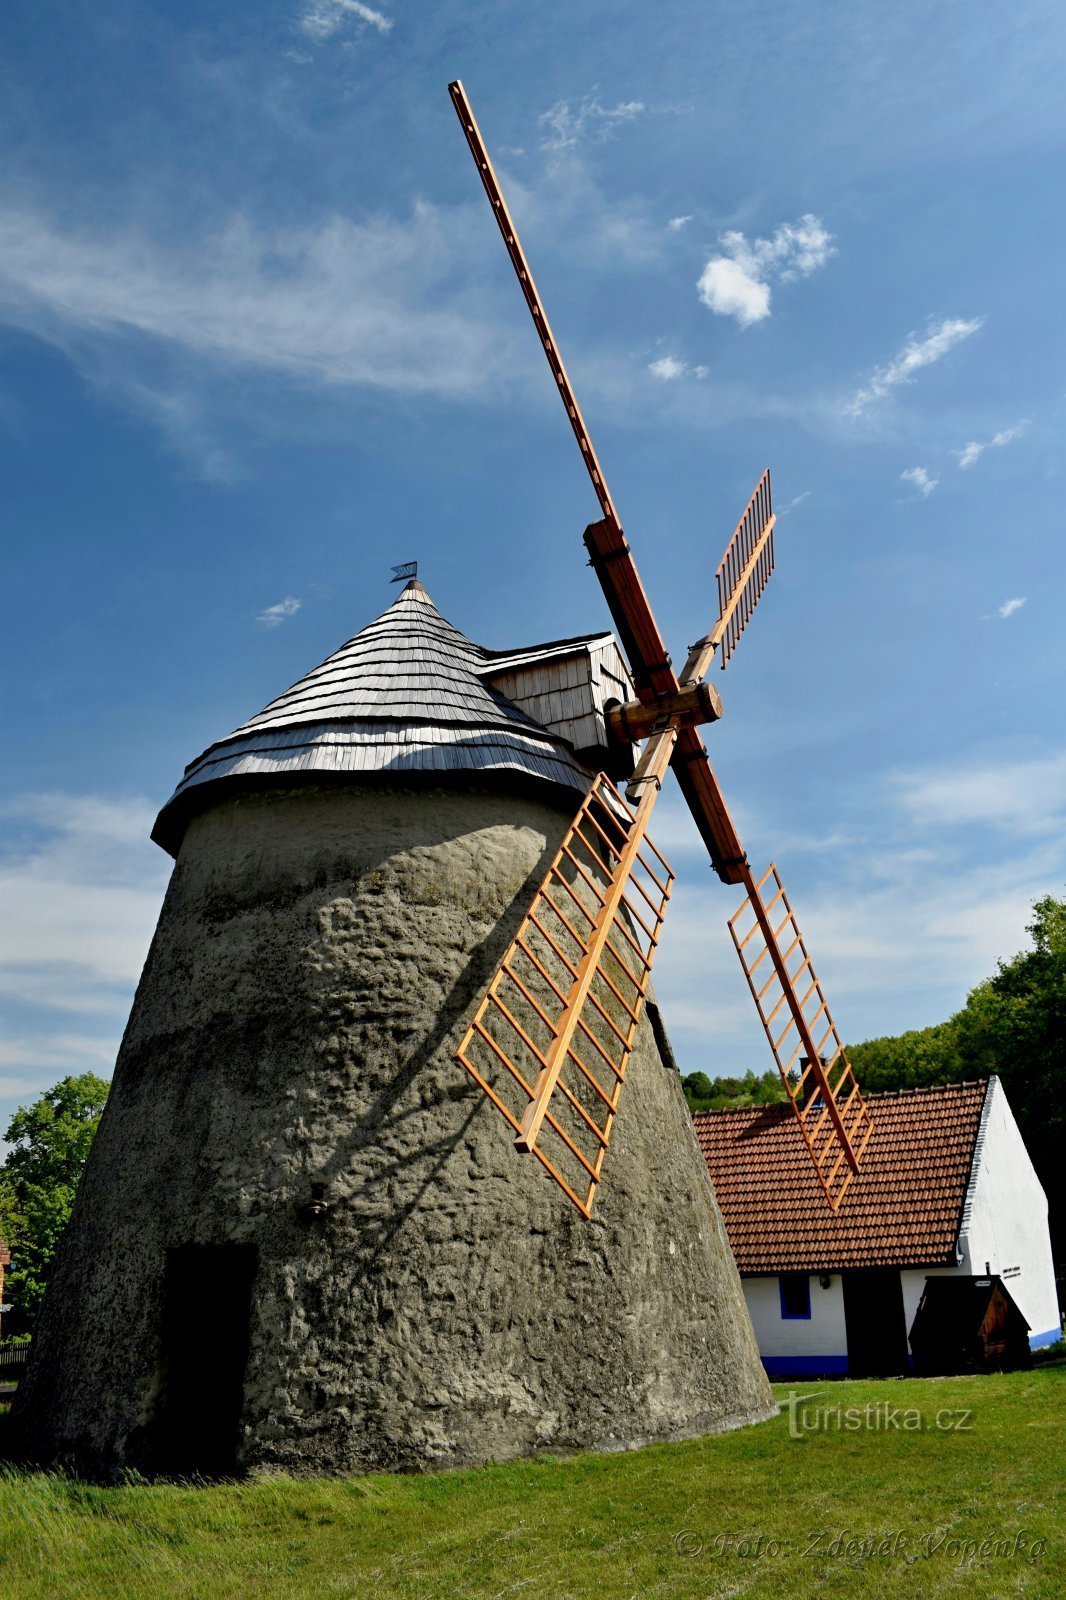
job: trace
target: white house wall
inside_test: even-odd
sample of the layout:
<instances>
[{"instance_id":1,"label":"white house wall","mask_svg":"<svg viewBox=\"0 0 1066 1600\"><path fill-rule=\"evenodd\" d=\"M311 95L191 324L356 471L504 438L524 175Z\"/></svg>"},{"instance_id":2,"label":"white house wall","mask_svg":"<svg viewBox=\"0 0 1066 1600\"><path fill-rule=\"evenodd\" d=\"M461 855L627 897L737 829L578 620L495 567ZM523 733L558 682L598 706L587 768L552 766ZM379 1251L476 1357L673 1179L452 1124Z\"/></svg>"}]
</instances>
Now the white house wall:
<instances>
[{"instance_id":1,"label":"white house wall","mask_svg":"<svg viewBox=\"0 0 1066 1600\"><path fill-rule=\"evenodd\" d=\"M776 1275L744 1277L742 1282L761 1357L769 1377L845 1373L847 1365L847 1344L842 1285L840 1274L832 1274L828 1289L821 1288L817 1274L809 1276L811 1318L782 1318L779 1279Z\"/></svg>"},{"instance_id":2,"label":"white house wall","mask_svg":"<svg viewBox=\"0 0 1066 1600\"><path fill-rule=\"evenodd\" d=\"M962 1256L959 1271L967 1275L999 1274L1030 1326L1030 1344L1035 1348L1054 1342L1061 1334L1053 1262L1047 1223L1047 1202L998 1077L991 1077L960 1234Z\"/></svg>"},{"instance_id":3,"label":"white house wall","mask_svg":"<svg viewBox=\"0 0 1066 1600\"><path fill-rule=\"evenodd\" d=\"M951 1277L966 1273L970 1270L964 1266L956 1267L927 1267L903 1270L900 1275L901 1281L906 1329L908 1339L927 1278L934 1277Z\"/></svg>"}]
</instances>

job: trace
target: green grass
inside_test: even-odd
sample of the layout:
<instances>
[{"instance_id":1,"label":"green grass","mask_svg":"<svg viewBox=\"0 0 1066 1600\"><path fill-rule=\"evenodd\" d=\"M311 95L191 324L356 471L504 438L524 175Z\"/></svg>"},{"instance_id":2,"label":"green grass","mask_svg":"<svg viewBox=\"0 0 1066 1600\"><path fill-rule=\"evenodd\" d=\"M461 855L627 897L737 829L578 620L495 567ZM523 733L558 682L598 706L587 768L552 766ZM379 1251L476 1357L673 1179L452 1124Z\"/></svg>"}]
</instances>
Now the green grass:
<instances>
[{"instance_id":1,"label":"green grass","mask_svg":"<svg viewBox=\"0 0 1066 1600\"><path fill-rule=\"evenodd\" d=\"M623 1454L550 1458L430 1476L321 1480L268 1479L216 1485L131 1484L107 1489L48 1474L7 1471L0 1475L0 1594L26 1600L78 1600L107 1596L199 1600L244 1596L274 1600L466 1600L541 1596L629 1600L633 1597L787 1596L791 1600L854 1596L899 1600L946 1596L1059 1600L1066 1592L1061 1493L1066 1366L1049 1366L1029 1372L974 1378L823 1384L814 1404L862 1407L880 1402L921 1411L927 1431L833 1430L790 1439L787 1416L741 1432ZM831 1541L838 1535L897 1542L889 1555L843 1551ZM968 1432L936 1430L932 1419L942 1409L972 1412ZM1029 1542L1022 1553L980 1552L980 1540L1003 1541L1014 1552L1019 1535ZM825 1533L812 1554L801 1553L819 1530Z\"/></svg>"}]
</instances>

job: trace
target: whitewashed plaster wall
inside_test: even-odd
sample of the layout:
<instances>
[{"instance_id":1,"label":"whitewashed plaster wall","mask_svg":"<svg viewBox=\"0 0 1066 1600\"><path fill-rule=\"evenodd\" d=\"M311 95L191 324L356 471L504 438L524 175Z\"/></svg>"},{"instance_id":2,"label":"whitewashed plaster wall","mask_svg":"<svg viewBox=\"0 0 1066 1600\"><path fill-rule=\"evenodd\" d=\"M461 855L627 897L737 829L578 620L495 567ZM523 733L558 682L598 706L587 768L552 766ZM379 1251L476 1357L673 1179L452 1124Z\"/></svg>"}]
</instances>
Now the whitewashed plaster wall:
<instances>
[{"instance_id":1,"label":"whitewashed plaster wall","mask_svg":"<svg viewBox=\"0 0 1066 1600\"><path fill-rule=\"evenodd\" d=\"M742 1282L760 1353L764 1360L780 1357L846 1357L847 1344L841 1276L832 1273L828 1289L821 1289L817 1273L810 1276L810 1297L811 1315L809 1319L782 1319L779 1280L776 1275L745 1277Z\"/></svg>"},{"instance_id":2,"label":"whitewashed plaster wall","mask_svg":"<svg viewBox=\"0 0 1066 1600\"><path fill-rule=\"evenodd\" d=\"M1030 1342L1035 1346L1053 1342L1060 1329L1053 1260L1047 1222L1047 1200L1032 1164L999 1079L991 1077L960 1234L961 1272L969 1275L999 1274L1030 1326Z\"/></svg>"}]
</instances>

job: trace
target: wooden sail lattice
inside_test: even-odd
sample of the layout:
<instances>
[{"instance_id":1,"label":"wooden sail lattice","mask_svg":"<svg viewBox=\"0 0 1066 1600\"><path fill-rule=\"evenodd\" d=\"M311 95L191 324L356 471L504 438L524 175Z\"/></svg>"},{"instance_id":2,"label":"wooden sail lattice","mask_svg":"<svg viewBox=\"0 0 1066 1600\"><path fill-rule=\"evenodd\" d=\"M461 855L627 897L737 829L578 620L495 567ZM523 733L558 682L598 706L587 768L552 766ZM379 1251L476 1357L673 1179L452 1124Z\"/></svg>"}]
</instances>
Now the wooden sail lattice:
<instances>
[{"instance_id":1,"label":"wooden sail lattice","mask_svg":"<svg viewBox=\"0 0 1066 1600\"><path fill-rule=\"evenodd\" d=\"M768 1040L824 1192L835 1211L851 1181L874 1128L775 864L756 882L749 877L747 899L729 921L730 931Z\"/></svg>"},{"instance_id":2,"label":"wooden sail lattice","mask_svg":"<svg viewBox=\"0 0 1066 1600\"><path fill-rule=\"evenodd\" d=\"M766 469L726 549L716 573L719 605L719 621L711 636L721 648L721 665L724 670L774 568L774 550L773 533L776 520L772 511L770 475Z\"/></svg>"},{"instance_id":3,"label":"wooden sail lattice","mask_svg":"<svg viewBox=\"0 0 1066 1600\"><path fill-rule=\"evenodd\" d=\"M648 807L634 811L603 773L597 776L472 1019L456 1056L514 1130L517 1149L534 1154L586 1218L590 1216L642 1011L673 873L645 832Z\"/></svg>"}]
</instances>

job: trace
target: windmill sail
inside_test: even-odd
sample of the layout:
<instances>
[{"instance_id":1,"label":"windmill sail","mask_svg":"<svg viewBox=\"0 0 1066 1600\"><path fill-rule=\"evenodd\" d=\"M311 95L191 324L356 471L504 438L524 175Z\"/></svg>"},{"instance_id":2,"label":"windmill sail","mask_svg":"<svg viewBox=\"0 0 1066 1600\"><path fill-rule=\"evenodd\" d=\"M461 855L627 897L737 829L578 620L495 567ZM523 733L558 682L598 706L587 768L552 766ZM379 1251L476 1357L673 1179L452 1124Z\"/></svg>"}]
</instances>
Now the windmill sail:
<instances>
[{"instance_id":1,"label":"windmill sail","mask_svg":"<svg viewBox=\"0 0 1066 1600\"><path fill-rule=\"evenodd\" d=\"M770 473L766 468L726 548L716 573L720 617L709 635L693 646L681 674L681 684L700 682L716 651L721 647L723 671L774 569L773 533L776 521L772 508Z\"/></svg>"},{"instance_id":2,"label":"windmill sail","mask_svg":"<svg viewBox=\"0 0 1066 1600\"><path fill-rule=\"evenodd\" d=\"M772 864L760 880L747 882L748 896L728 924L766 1035L830 1207L838 1208L873 1130L871 1117L860 1092L776 866Z\"/></svg>"},{"instance_id":3,"label":"windmill sail","mask_svg":"<svg viewBox=\"0 0 1066 1600\"><path fill-rule=\"evenodd\" d=\"M774 564L773 532L776 520L772 511L769 469L764 472L723 556L716 574L720 617L712 636L722 649L721 665L724 670L773 570Z\"/></svg>"},{"instance_id":4,"label":"windmill sail","mask_svg":"<svg viewBox=\"0 0 1066 1600\"><path fill-rule=\"evenodd\" d=\"M602 772L597 776L467 1029L456 1056L515 1131L517 1149L534 1154L584 1216L590 1216L645 998L673 874L645 831L653 794L634 810Z\"/></svg>"},{"instance_id":5,"label":"windmill sail","mask_svg":"<svg viewBox=\"0 0 1066 1600\"><path fill-rule=\"evenodd\" d=\"M838 1205L871 1132L870 1120L812 970L809 974L820 1009L809 1023L776 939L740 840L695 724L678 720L679 691L700 682L719 646L726 665L774 568L773 518L769 473L764 472L717 569L719 617L712 631L691 648L679 680L668 654L485 145L461 82L448 88L597 497L603 517L585 528L584 540L628 660L640 709L657 708L673 724L670 742L675 774L720 880L745 886L749 898L729 926L830 1205ZM538 1044L507 1010L499 985L518 982L512 969L519 956L537 965L520 936L494 979L458 1055L515 1128L519 1147L533 1150L588 1216L611 1123L595 1125L580 1095L598 1096L613 1120L628 1044L609 1094L598 1084L569 1088L572 1067L590 1078L585 1062L575 1061L567 1039L585 1045L593 993L581 991L580 980L594 971L593 989L602 986L611 957L597 942L605 932L599 925L586 944L577 913L570 959L552 945L565 970L554 979L538 968L557 1000L543 1011L530 993L521 991L551 1036ZM557 1135L579 1169L575 1188L546 1155L537 1130ZM487 1049L518 1090L519 1110L515 1112L479 1066ZM563 1135L555 1109L563 1100L593 1138L593 1154ZM784 1066L772 1025L783 1007L800 1041ZM509 1027L529 1055L524 1071L493 1032L491 1025ZM767 1014L763 1003L771 991L752 975L768 956L767 972L782 988ZM810 1030L824 1015L832 1032L815 1049ZM558 911L543 905L557 862L534 902L549 919ZM810 966L797 928L790 949L801 948L805 965L794 974L797 983ZM735 924L749 907L755 927L739 937ZM531 912L533 933L523 924L529 942L549 937ZM809 1057L797 1088L789 1074L801 1054ZM821 1048L831 1040L834 1048L827 1069L821 1061ZM635 1030L644 988L628 1014ZM573 981L574 1006L563 991ZM756 933L764 939L761 950L752 941Z\"/></svg>"}]
</instances>

